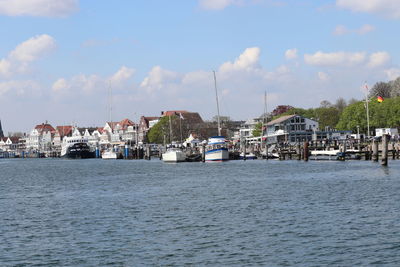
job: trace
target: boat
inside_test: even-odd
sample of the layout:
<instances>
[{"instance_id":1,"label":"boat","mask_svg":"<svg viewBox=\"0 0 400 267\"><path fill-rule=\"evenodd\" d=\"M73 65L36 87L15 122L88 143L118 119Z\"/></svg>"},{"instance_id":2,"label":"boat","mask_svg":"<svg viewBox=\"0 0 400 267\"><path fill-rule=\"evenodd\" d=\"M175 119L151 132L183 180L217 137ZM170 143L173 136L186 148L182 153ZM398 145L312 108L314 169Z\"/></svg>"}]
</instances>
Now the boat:
<instances>
[{"instance_id":1,"label":"boat","mask_svg":"<svg viewBox=\"0 0 400 267\"><path fill-rule=\"evenodd\" d=\"M88 139L86 137L78 136L73 136L71 137L64 137L62 145L61 153L61 157L65 158L76 159L80 159L95 158L95 151L92 151L88 143Z\"/></svg>"},{"instance_id":2,"label":"boat","mask_svg":"<svg viewBox=\"0 0 400 267\"><path fill-rule=\"evenodd\" d=\"M166 152L162 154L162 160L165 162L174 163L178 162L182 162L186 161L186 154L181 150L179 148L171 147L172 148L168 148Z\"/></svg>"},{"instance_id":3,"label":"boat","mask_svg":"<svg viewBox=\"0 0 400 267\"><path fill-rule=\"evenodd\" d=\"M229 152L226 144L226 140L224 136L221 136L220 117L217 86L215 70L213 73L214 75L214 81L216 98L217 110L217 114L218 136L210 137L208 140L205 153L205 160L206 162L210 162L217 161L217 162L224 161L228 161L229 159Z\"/></svg>"},{"instance_id":4,"label":"boat","mask_svg":"<svg viewBox=\"0 0 400 267\"><path fill-rule=\"evenodd\" d=\"M205 160L206 162L217 161L225 161L229 160L229 152L226 144L226 140L225 137L221 136L216 136L209 138L206 148L205 155Z\"/></svg>"},{"instance_id":5,"label":"boat","mask_svg":"<svg viewBox=\"0 0 400 267\"><path fill-rule=\"evenodd\" d=\"M245 156L243 152L241 154L240 152L239 159L243 160L244 159L249 160L253 160L257 159L257 155L256 157L255 154L251 152L246 152Z\"/></svg>"},{"instance_id":6,"label":"boat","mask_svg":"<svg viewBox=\"0 0 400 267\"><path fill-rule=\"evenodd\" d=\"M106 150L101 154L102 159L117 159L117 153L112 149L114 148L110 148Z\"/></svg>"}]
</instances>

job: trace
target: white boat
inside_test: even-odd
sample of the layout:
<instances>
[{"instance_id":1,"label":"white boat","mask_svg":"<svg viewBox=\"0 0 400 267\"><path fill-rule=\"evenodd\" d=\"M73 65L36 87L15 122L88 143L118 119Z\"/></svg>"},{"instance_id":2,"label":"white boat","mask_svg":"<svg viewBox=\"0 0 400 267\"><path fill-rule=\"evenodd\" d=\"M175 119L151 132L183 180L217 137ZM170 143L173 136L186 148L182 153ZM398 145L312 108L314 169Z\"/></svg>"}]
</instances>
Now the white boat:
<instances>
[{"instance_id":1,"label":"white boat","mask_svg":"<svg viewBox=\"0 0 400 267\"><path fill-rule=\"evenodd\" d=\"M177 162L184 162L186 159L186 154L181 150L177 148L169 148L166 152L162 154L162 160L165 162L172 162L170 163Z\"/></svg>"},{"instance_id":2,"label":"white boat","mask_svg":"<svg viewBox=\"0 0 400 267\"><path fill-rule=\"evenodd\" d=\"M217 136L209 138L205 153L205 161L209 162L214 161L225 161L229 160L229 154L228 149L226 145L226 141L224 137L222 136Z\"/></svg>"},{"instance_id":3,"label":"white boat","mask_svg":"<svg viewBox=\"0 0 400 267\"><path fill-rule=\"evenodd\" d=\"M243 151L241 154L240 152L239 159L253 160L257 159L257 155L256 157L255 154L251 152L246 152L246 153L245 157Z\"/></svg>"},{"instance_id":4,"label":"white boat","mask_svg":"<svg viewBox=\"0 0 400 267\"><path fill-rule=\"evenodd\" d=\"M229 152L226 144L226 140L225 137L221 136L220 115L219 109L218 92L217 87L216 76L215 71L213 72L214 76L215 92L216 96L217 112L218 116L217 117L218 132L218 136L210 137L207 144L205 154L205 161L208 162L212 162L212 161L216 162L225 161L229 160Z\"/></svg>"},{"instance_id":5,"label":"white boat","mask_svg":"<svg viewBox=\"0 0 400 267\"><path fill-rule=\"evenodd\" d=\"M111 149L106 150L102 153L101 157L103 158L101 159L117 159L117 153L113 151L112 147Z\"/></svg>"},{"instance_id":6,"label":"white boat","mask_svg":"<svg viewBox=\"0 0 400 267\"><path fill-rule=\"evenodd\" d=\"M93 158L95 157L95 152L90 150L91 149L88 143L88 138L83 136L73 136L71 137L64 137L62 145L61 153L61 157L68 158L76 159Z\"/></svg>"}]
</instances>

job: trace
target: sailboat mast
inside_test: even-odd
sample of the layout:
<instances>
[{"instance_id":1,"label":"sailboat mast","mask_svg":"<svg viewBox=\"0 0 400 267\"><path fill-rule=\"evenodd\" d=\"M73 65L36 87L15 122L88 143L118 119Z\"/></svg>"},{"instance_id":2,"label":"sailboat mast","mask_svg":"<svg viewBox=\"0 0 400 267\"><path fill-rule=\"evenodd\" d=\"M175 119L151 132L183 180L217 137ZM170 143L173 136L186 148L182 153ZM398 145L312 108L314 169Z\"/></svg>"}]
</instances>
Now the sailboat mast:
<instances>
[{"instance_id":1,"label":"sailboat mast","mask_svg":"<svg viewBox=\"0 0 400 267\"><path fill-rule=\"evenodd\" d=\"M267 104L267 94L265 90L264 97L264 109L262 125L261 130L261 143L260 145L262 150L263 146L264 129L265 126L266 128L266 120Z\"/></svg>"},{"instance_id":2,"label":"sailboat mast","mask_svg":"<svg viewBox=\"0 0 400 267\"><path fill-rule=\"evenodd\" d=\"M215 71L213 71L214 77L215 92L216 96L217 110L217 116L218 132L218 136L221 136L220 118L219 104L218 97L217 84L216 79L216 75Z\"/></svg>"},{"instance_id":3,"label":"sailboat mast","mask_svg":"<svg viewBox=\"0 0 400 267\"><path fill-rule=\"evenodd\" d=\"M111 124L112 120L112 97L111 84L111 80L109 83L109 88L108 92L109 96L108 103L109 101L109 121Z\"/></svg>"}]
</instances>

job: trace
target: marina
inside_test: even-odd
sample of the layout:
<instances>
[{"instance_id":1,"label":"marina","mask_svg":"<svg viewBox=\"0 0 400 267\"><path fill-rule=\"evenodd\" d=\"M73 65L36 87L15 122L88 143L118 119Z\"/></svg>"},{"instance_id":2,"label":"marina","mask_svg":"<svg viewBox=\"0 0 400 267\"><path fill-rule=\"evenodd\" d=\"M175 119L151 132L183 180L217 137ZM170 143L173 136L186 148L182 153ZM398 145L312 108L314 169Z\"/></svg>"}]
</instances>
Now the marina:
<instances>
[{"instance_id":1,"label":"marina","mask_svg":"<svg viewBox=\"0 0 400 267\"><path fill-rule=\"evenodd\" d=\"M377 164L370 161L331 161L315 162L270 160L266 161L228 161L222 164L203 164L199 163L165 164L159 160L116 161L51 159L4 159L0 161L3 177L0 189L0 232L3 240L0 244L0 261L3 266L32 265L78 265L97 266L106 264L123 266L186 265L274 266L287 265L367 266L376 264L382 266L395 266L400 260L398 250L399 241L396 232L399 226L399 183L400 161L393 161L388 168L377 168Z\"/></svg>"}]
</instances>

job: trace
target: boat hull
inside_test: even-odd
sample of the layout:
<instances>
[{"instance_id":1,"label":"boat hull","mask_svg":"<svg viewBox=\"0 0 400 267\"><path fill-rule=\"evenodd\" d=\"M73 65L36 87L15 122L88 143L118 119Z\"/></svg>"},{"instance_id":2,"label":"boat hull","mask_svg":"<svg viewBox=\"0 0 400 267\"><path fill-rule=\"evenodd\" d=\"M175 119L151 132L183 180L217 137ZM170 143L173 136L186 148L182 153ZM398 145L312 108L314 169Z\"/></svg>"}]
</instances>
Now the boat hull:
<instances>
[{"instance_id":1,"label":"boat hull","mask_svg":"<svg viewBox=\"0 0 400 267\"><path fill-rule=\"evenodd\" d=\"M83 143L77 143L66 149L66 153L63 155L61 155L62 158L75 159L82 159L95 158L95 152L90 150L90 148L87 144Z\"/></svg>"},{"instance_id":2,"label":"boat hull","mask_svg":"<svg viewBox=\"0 0 400 267\"><path fill-rule=\"evenodd\" d=\"M217 148L219 149L215 149L207 151L206 150L205 157L205 161L210 162L221 161L225 161L229 160L229 153L227 148Z\"/></svg>"},{"instance_id":3,"label":"boat hull","mask_svg":"<svg viewBox=\"0 0 400 267\"><path fill-rule=\"evenodd\" d=\"M167 152L162 154L162 160L165 162L173 163L176 162L182 162L186 161L186 154L182 151L167 151Z\"/></svg>"}]
</instances>

